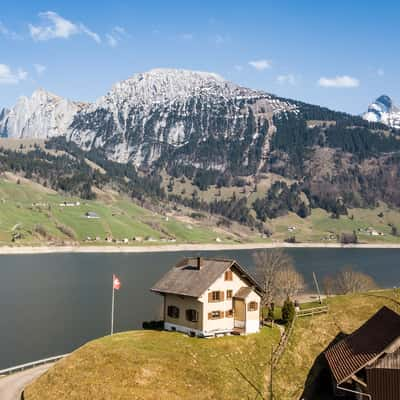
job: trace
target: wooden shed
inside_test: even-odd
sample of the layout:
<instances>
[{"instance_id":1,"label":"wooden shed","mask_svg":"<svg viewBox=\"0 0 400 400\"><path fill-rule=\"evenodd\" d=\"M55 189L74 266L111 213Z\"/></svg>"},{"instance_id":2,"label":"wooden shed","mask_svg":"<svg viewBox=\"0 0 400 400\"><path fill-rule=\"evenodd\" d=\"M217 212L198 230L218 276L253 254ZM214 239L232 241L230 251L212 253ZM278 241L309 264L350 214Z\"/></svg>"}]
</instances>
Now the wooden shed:
<instances>
[{"instance_id":1,"label":"wooden shed","mask_svg":"<svg viewBox=\"0 0 400 400\"><path fill-rule=\"evenodd\" d=\"M331 371L336 394L348 396L352 394L355 399L386 400L400 400L400 315L387 307L383 307L357 330L332 346L325 351L325 356Z\"/></svg>"}]
</instances>

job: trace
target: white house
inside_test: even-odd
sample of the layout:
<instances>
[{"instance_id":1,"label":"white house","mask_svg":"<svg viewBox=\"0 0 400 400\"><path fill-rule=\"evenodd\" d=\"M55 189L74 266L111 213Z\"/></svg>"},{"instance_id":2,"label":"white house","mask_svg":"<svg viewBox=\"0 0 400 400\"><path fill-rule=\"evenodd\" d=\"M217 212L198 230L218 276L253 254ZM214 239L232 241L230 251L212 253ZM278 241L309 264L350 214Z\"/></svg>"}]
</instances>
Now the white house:
<instances>
[{"instance_id":1,"label":"white house","mask_svg":"<svg viewBox=\"0 0 400 400\"><path fill-rule=\"evenodd\" d=\"M260 327L260 304L262 289L249 272L232 259L220 259L196 257L184 259L163 276L154 286L151 290L163 296L163 311L164 329L183 332L192 336L207 337L228 334L246 334L258 332Z\"/></svg>"}]
</instances>

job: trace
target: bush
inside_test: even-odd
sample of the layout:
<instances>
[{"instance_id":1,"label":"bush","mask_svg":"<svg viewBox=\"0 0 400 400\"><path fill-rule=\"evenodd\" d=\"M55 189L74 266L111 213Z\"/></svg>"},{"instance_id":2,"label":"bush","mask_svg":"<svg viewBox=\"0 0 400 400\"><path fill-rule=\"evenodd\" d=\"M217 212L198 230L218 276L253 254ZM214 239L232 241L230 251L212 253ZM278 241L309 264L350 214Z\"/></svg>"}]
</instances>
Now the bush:
<instances>
[{"instance_id":1,"label":"bush","mask_svg":"<svg viewBox=\"0 0 400 400\"><path fill-rule=\"evenodd\" d=\"M293 302L288 298L289 299L286 299L282 308L282 319L285 324L291 323L293 320L295 316L295 307Z\"/></svg>"},{"instance_id":2,"label":"bush","mask_svg":"<svg viewBox=\"0 0 400 400\"><path fill-rule=\"evenodd\" d=\"M74 231L69 227L62 224L57 224L56 226L59 231L67 236L71 239L76 239Z\"/></svg>"},{"instance_id":3,"label":"bush","mask_svg":"<svg viewBox=\"0 0 400 400\"><path fill-rule=\"evenodd\" d=\"M42 225L38 224L37 223L34 227L34 231L40 235L41 236L45 238L48 236L48 233L46 229Z\"/></svg>"},{"instance_id":4,"label":"bush","mask_svg":"<svg viewBox=\"0 0 400 400\"><path fill-rule=\"evenodd\" d=\"M164 321L157 321L153 320L151 321L144 321L142 324L143 329L148 330L163 330L164 326Z\"/></svg>"},{"instance_id":5,"label":"bush","mask_svg":"<svg viewBox=\"0 0 400 400\"><path fill-rule=\"evenodd\" d=\"M351 232L353 233L342 233L340 237L340 243L343 244L357 244L358 242L358 238L355 232Z\"/></svg>"}]
</instances>

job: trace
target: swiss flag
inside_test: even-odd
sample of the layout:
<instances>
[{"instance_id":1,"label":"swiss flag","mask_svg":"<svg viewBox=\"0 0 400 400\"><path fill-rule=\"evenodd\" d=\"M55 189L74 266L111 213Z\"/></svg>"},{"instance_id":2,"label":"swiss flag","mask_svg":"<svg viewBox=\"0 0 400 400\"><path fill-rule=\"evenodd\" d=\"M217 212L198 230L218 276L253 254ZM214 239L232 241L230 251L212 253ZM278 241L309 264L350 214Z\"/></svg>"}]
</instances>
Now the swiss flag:
<instances>
[{"instance_id":1,"label":"swiss flag","mask_svg":"<svg viewBox=\"0 0 400 400\"><path fill-rule=\"evenodd\" d=\"M119 279L116 275L113 275L113 289L119 290L121 285L121 283Z\"/></svg>"}]
</instances>

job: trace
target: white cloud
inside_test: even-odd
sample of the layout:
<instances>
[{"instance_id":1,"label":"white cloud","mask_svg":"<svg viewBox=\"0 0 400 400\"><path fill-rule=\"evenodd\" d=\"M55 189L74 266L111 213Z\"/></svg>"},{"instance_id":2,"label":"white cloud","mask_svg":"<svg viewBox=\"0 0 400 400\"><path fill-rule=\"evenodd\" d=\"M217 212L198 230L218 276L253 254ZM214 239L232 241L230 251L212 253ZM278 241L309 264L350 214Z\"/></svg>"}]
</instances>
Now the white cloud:
<instances>
[{"instance_id":1,"label":"white cloud","mask_svg":"<svg viewBox=\"0 0 400 400\"><path fill-rule=\"evenodd\" d=\"M116 47L118 45L118 41L115 37L110 34L106 34L106 36L107 42L110 47Z\"/></svg>"},{"instance_id":2,"label":"white cloud","mask_svg":"<svg viewBox=\"0 0 400 400\"><path fill-rule=\"evenodd\" d=\"M56 13L51 11L39 13L39 17L43 20L42 24L37 26L30 24L29 25L30 34L33 39L39 41L44 41L57 38L67 39L74 35L85 34L98 43L102 42L100 36L81 23L76 24L62 17Z\"/></svg>"},{"instance_id":3,"label":"white cloud","mask_svg":"<svg viewBox=\"0 0 400 400\"><path fill-rule=\"evenodd\" d=\"M254 68L259 71L263 71L263 70L271 68L272 64L271 61L263 59L260 60L250 61L248 64Z\"/></svg>"},{"instance_id":4,"label":"white cloud","mask_svg":"<svg viewBox=\"0 0 400 400\"><path fill-rule=\"evenodd\" d=\"M360 85L360 81L356 78L345 75L341 76L337 76L332 78L321 77L318 81L318 85L322 87L335 88L352 88L357 87Z\"/></svg>"},{"instance_id":5,"label":"white cloud","mask_svg":"<svg viewBox=\"0 0 400 400\"><path fill-rule=\"evenodd\" d=\"M124 28L119 26L115 26L111 31L110 33L106 34L106 38L108 45L112 47L116 47L122 39L129 36Z\"/></svg>"},{"instance_id":6,"label":"white cloud","mask_svg":"<svg viewBox=\"0 0 400 400\"><path fill-rule=\"evenodd\" d=\"M16 40L21 39L20 35L10 30L0 21L0 35L4 36L11 39Z\"/></svg>"},{"instance_id":7,"label":"white cloud","mask_svg":"<svg viewBox=\"0 0 400 400\"><path fill-rule=\"evenodd\" d=\"M17 84L21 81L26 80L28 75L27 72L21 69L20 68L15 71L12 71L12 70L8 65L4 64L0 64L0 84Z\"/></svg>"},{"instance_id":8,"label":"white cloud","mask_svg":"<svg viewBox=\"0 0 400 400\"><path fill-rule=\"evenodd\" d=\"M385 75L385 72L383 68L378 68L377 71L376 70L378 76L381 77Z\"/></svg>"},{"instance_id":9,"label":"white cloud","mask_svg":"<svg viewBox=\"0 0 400 400\"><path fill-rule=\"evenodd\" d=\"M297 82L295 75L291 74L287 74L285 75L281 75L277 76L277 81L278 83L283 84L296 85L296 80Z\"/></svg>"},{"instance_id":10,"label":"white cloud","mask_svg":"<svg viewBox=\"0 0 400 400\"><path fill-rule=\"evenodd\" d=\"M41 75L46 71L47 67L44 65L40 64L35 64L33 65L35 70L37 74L37 75Z\"/></svg>"}]
</instances>

